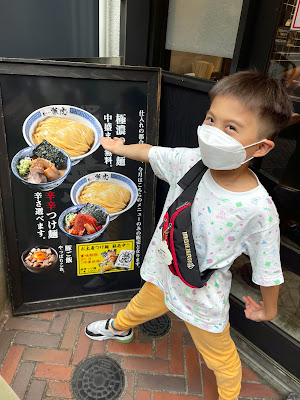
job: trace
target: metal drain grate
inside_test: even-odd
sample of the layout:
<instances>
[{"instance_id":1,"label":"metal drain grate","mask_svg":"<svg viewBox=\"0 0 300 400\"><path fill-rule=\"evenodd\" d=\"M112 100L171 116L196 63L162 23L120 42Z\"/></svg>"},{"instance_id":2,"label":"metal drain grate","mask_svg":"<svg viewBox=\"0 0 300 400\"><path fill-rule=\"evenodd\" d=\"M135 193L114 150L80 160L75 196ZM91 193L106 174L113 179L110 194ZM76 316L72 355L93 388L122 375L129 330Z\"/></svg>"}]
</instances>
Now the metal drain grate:
<instances>
[{"instance_id":1,"label":"metal drain grate","mask_svg":"<svg viewBox=\"0 0 300 400\"><path fill-rule=\"evenodd\" d=\"M106 356L97 356L99 355L86 359L79 364L74 371L71 382L73 392L75 400L113 400L118 399L123 390L125 378L124 377L124 373L122 369L116 361Z\"/></svg>"},{"instance_id":2,"label":"metal drain grate","mask_svg":"<svg viewBox=\"0 0 300 400\"><path fill-rule=\"evenodd\" d=\"M288 397L287 400L300 400L300 395L295 393L291 393Z\"/></svg>"},{"instance_id":3,"label":"metal drain grate","mask_svg":"<svg viewBox=\"0 0 300 400\"><path fill-rule=\"evenodd\" d=\"M139 326L139 331L148 336L154 338L158 338L164 336L170 331L171 327L171 321L169 317L166 314L162 316L151 320L140 325Z\"/></svg>"}]
</instances>

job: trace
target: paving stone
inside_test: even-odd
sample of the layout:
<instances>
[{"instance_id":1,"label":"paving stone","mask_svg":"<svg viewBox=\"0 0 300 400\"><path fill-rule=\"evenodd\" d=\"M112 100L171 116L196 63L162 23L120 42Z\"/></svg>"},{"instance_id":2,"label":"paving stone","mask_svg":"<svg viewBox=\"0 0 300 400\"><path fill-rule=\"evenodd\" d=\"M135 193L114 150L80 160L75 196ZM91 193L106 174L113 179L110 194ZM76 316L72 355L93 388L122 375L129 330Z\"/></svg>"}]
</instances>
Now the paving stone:
<instances>
[{"instance_id":1,"label":"paving stone","mask_svg":"<svg viewBox=\"0 0 300 400\"><path fill-rule=\"evenodd\" d=\"M20 364L20 365L13 384L12 388L15 392L20 398L21 399L23 399L33 373L33 372L35 365L34 363L24 362Z\"/></svg>"},{"instance_id":2,"label":"paving stone","mask_svg":"<svg viewBox=\"0 0 300 400\"><path fill-rule=\"evenodd\" d=\"M160 373L167 374L169 371L169 364L168 360L151 359L147 359L140 357L124 357L123 368L125 369L137 371L151 372L156 373Z\"/></svg>"},{"instance_id":3,"label":"paving stone","mask_svg":"<svg viewBox=\"0 0 300 400\"><path fill-rule=\"evenodd\" d=\"M182 393L186 391L185 379L182 377L166 375L158 375L138 373L137 378L137 388L142 389L155 390L171 392L180 392Z\"/></svg>"},{"instance_id":4,"label":"paving stone","mask_svg":"<svg viewBox=\"0 0 300 400\"><path fill-rule=\"evenodd\" d=\"M84 313L83 322L86 325L90 324L92 322L99 320L106 320L110 318L111 318L111 314L105 313L97 313L91 312L89 313Z\"/></svg>"},{"instance_id":5,"label":"paving stone","mask_svg":"<svg viewBox=\"0 0 300 400\"><path fill-rule=\"evenodd\" d=\"M263 381L249 368L245 367L244 367L242 369L242 381L259 382Z\"/></svg>"},{"instance_id":6,"label":"paving stone","mask_svg":"<svg viewBox=\"0 0 300 400\"><path fill-rule=\"evenodd\" d=\"M51 333L62 333L64 329L69 313L69 310L63 310L61 311L56 311L51 325L49 331Z\"/></svg>"},{"instance_id":7,"label":"paving stone","mask_svg":"<svg viewBox=\"0 0 300 400\"><path fill-rule=\"evenodd\" d=\"M5 326L5 329L12 329L24 331L26 331L47 332L49 328L50 324L50 322L49 321L37 320L33 320L15 317L11 317L7 322Z\"/></svg>"},{"instance_id":8,"label":"paving stone","mask_svg":"<svg viewBox=\"0 0 300 400\"><path fill-rule=\"evenodd\" d=\"M187 395L176 394L164 393L155 392L153 398L153 400L201 400L202 398L201 396Z\"/></svg>"},{"instance_id":9,"label":"paving stone","mask_svg":"<svg viewBox=\"0 0 300 400\"><path fill-rule=\"evenodd\" d=\"M188 332L184 332L182 336L183 338L183 342L185 346L195 347L195 345L191 336L189 332L187 331Z\"/></svg>"},{"instance_id":10,"label":"paving stone","mask_svg":"<svg viewBox=\"0 0 300 400\"><path fill-rule=\"evenodd\" d=\"M144 343L153 343L154 339L149 336L148 336L142 332L139 331L138 334L138 340L135 335L136 341Z\"/></svg>"},{"instance_id":11,"label":"paving stone","mask_svg":"<svg viewBox=\"0 0 300 400\"><path fill-rule=\"evenodd\" d=\"M47 396L52 397L58 398L71 399L73 398L70 390L69 383L61 382L50 381L49 384L47 392L46 391Z\"/></svg>"},{"instance_id":12,"label":"paving stone","mask_svg":"<svg viewBox=\"0 0 300 400\"><path fill-rule=\"evenodd\" d=\"M182 320L173 320L172 323L172 332L188 332L188 330L185 324Z\"/></svg>"},{"instance_id":13,"label":"paving stone","mask_svg":"<svg viewBox=\"0 0 300 400\"><path fill-rule=\"evenodd\" d=\"M281 399L283 397L277 393L271 388L263 384L259 384L253 383L242 382L242 386L240 394L240 396L256 397L261 398L277 399Z\"/></svg>"},{"instance_id":14,"label":"paving stone","mask_svg":"<svg viewBox=\"0 0 300 400\"><path fill-rule=\"evenodd\" d=\"M101 354L105 353L105 350L107 342L105 341L92 341L92 346L90 351L90 355L97 354Z\"/></svg>"},{"instance_id":15,"label":"paving stone","mask_svg":"<svg viewBox=\"0 0 300 400\"><path fill-rule=\"evenodd\" d=\"M24 346L12 346L7 356L0 373L3 378L10 385L15 374L17 368L22 356L24 350Z\"/></svg>"},{"instance_id":16,"label":"paving stone","mask_svg":"<svg viewBox=\"0 0 300 400\"><path fill-rule=\"evenodd\" d=\"M119 311L123 309L125 309L128 304L128 302L122 302L114 304L113 315L116 316Z\"/></svg>"},{"instance_id":17,"label":"paving stone","mask_svg":"<svg viewBox=\"0 0 300 400\"><path fill-rule=\"evenodd\" d=\"M38 364L35 373L35 377L38 378L67 381L70 380L71 374L74 368L75 367L69 366L58 365L48 364Z\"/></svg>"},{"instance_id":18,"label":"paving stone","mask_svg":"<svg viewBox=\"0 0 300 400\"><path fill-rule=\"evenodd\" d=\"M71 351L65 350L44 349L36 348L27 348L24 353L23 356L23 360L28 360L48 363L63 364L69 364L72 353Z\"/></svg>"},{"instance_id":19,"label":"paving stone","mask_svg":"<svg viewBox=\"0 0 300 400\"><path fill-rule=\"evenodd\" d=\"M83 326L75 349L74 356L72 361L72 365L76 365L82 360L88 356L89 349L91 344L91 339L90 339L85 335L84 331L85 327Z\"/></svg>"},{"instance_id":20,"label":"paving stone","mask_svg":"<svg viewBox=\"0 0 300 400\"><path fill-rule=\"evenodd\" d=\"M202 393L202 387L200 367L198 355L199 354L196 348L188 347L185 348L186 371L186 375L188 387L188 392L191 393Z\"/></svg>"},{"instance_id":21,"label":"paving stone","mask_svg":"<svg viewBox=\"0 0 300 400\"><path fill-rule=\"evenodd\" d=\"M136 393L136 400L151 400L151 391L147 391L139 390Z\"/></svg>"},{"instance_id":22,"label":"paving stone","mask_svg":"<svg viewBox=\"0 0 300 400\"><path fill-rule=\"evenodd\" d=\"M68 310L64 310L62 311L57 311L54 316L53 321L49 330L50 333L58 333L58 334L62 333L67 319L69 314L69 312Z\"/></svg>"},{"instance_id":23,"label":"paving stone","mask_svg":"<svg viewBox=\"0 0 300 400\"><path fill-rule=\"evenodd\" d=\"M46 381L40 380L32 380L27 396L26 395L27 400L42 400L44 391L46 386Z\"/></svg>"},{"instance_id":24,"label":"paving stone","mask_svg":"<svg viewBox=\"0 0 300 400\"><path fill-rule=\"evenodd\" d=\"M163 337L158 339L155 339L155 351L154 353L156 358L163 358L167 359L169 356L169 335L167 335Z\"/></svg>"},{"instance_id":25,"label":"paving stone","mask_svg":"<svg viewBox=\"0 0 300 400\"><path fill-rule=\"evenodd\" d=\"M28 318L35 319L39 319L39 315L41 314L30 314L22 316L22 318Z\"/></svg>"},{"instance_id":26,"label":"paving stone","mask_svg":"<svg viewBox=\"0 0 300 400\"><path fill-rule=\"evenodd\" d=\"M203 388L204 394L203 392L204 398L206 400L214 400L218 399L218 394L216 380L215 376L212 370L208 369L208 368L205 363L201 363L202 378L203 384Z\"/></svg>"},{"instance_id":27,"label":"paving stone","mask_svg":"<svg viewBox=\"0 0 300 400\"><path fill-rule=\"evenodd\" d=\"M43 320L52 320L54 318L55 312L47 312L39 314L39 318Z\"/></svg>"},{"instance_id":28,"label":"paving stone","mask_svg":"<svg viewBox=\"0 0 300 400\"><path fill-rule=\"evenodd\" d=\"M127 371L125 373L125 390L122 396L121 395L121 400L133 400L134 398L135 380L135 374L131 372Z\"/></svg>"},{"instance_id":29,"label":"paving stone","mask_svg":"<svg viewBox=\"0 0 300 400\"><path fill-rule=\"evenodd\" d=\"M15 337L15 332L13 331L9 331L3 330L0 335L0 341L1 345L0 348L0 365L2 364L8 351L13 341L14 335Z\"/></svg>"},{"instance_id":30,"label":"paving stone","mask_svg":"<svg viewBox=\"0 0 300 400\"><path fill-rule=\"evenodd\" d=\"M14 343L37 347L56 348L58 347L61 337L56 335L40 334L36 333L18 332L15 338Z\"/></svg>"},{"instance_id":31,"label":"paving stone","mask_svg":"<svg viewBox=\"0 0 300 400\"><path fill-rule=\"evenodd\" d=\"M144 343L130 342L132 343L122 343L112 340L110 340L108 346L108 351L112 353L116 353L127 354L145 356L152 356L152 344Z\"/></svg>"},{"instance_id":32,"label":"paving stone","mask_svg":"<svg viewBox=\"0 0 300 400\"><path fill-rule=\"evenodd\" d=\"M78 308L77 310L89 312L106 313L112 314L113 308L113 304L107 304L103 305L93 306L88 307Z\"/></svg>"},{"instance_id":33,"label":"paving stone","mask_svg":"<svg viewBox=\"0 0 300 400\"><path fill-rule=\"evenodd\" d=\"M70 317L64 334L62 342L60 347L63 348L69 349L73 349L74 347L77 336L78 331L81 321L82 316L82 312L76 311L70 313Z\"/></svg>"},{"instance_id":34,"label":"paving stone","mask_svg":"<svg viewBox=\"0 0 300 400\"><path fill-rule=\"evenodd\" d=\"M170 370L171 374L175 374L182 375L184 374L184 369L183 352L182 337L180 333L175 332L171 332L170 335Z\"/></svg>"}]
</instances>

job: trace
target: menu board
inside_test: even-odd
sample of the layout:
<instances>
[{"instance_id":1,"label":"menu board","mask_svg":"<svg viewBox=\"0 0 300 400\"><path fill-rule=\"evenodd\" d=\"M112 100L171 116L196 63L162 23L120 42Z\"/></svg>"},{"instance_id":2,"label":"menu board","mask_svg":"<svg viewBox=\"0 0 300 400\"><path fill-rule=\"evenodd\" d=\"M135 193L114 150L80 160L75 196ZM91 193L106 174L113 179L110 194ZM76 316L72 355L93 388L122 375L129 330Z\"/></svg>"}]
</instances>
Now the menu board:
<instances>
[{"instance_id":1,"label":"menu board","mask_svg":"<svg viewBox=\"0 0 300 400\"><path fill-rule=\"evenodd\" d=\"M7 255L7 272L14 314L20 314L118 301L128 300L138 291L141 284L140 267L154 227L155 179L149 165L120 156L103 149L99 141L100 136L124 139L126 144L145 143L156 144L158 140L158 118L160 70L156 68L117 67L59 62L47 62L24 60L3 60L0 65L1 105L0 134L0 165L2 209L4 223ZM61 163L47 160L49 153L39 144L44 138L62 151L58 154L65 157ZM66 121L72 124L69 131L63 131Z\"/></svg>"}]
</instances>

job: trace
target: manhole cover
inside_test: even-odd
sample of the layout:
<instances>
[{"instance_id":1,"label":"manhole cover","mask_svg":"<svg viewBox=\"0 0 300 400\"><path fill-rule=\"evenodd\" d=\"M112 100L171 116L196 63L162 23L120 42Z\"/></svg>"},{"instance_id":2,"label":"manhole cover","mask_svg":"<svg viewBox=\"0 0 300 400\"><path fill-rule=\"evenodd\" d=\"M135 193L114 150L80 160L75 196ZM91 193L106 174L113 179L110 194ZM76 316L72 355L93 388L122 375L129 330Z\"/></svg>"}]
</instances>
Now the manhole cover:
<instances>
[{"instance_id":1,"label":"manhole cover","mask_svg":"<svg viewBox=\"0 0 300 400\"><path fill-rule=\"evenodd\" d=\"M150 337L155 338L161 337L164 336L170 331L171 327L171 320L166 314L162 316L151 320L140 325L139 326L139 330L144 334Z\"/></svg>"},{"instance_id":2,"label":"manhole cover","mask_svg":"<svg viewBox=\"0 0 300 400\"><path fill-rule=\"evenodd\" d=\"M295 393L291 393L288 397L287 400L300 400L300 395Z\"/></svg>"},{"instance_id":3,"label":"manhole cover","mask_svg":"<svg viewBox=\"0 0 300 400\"><path fill-rule=\"evenodd\" d=\"M113 400L118 399L124 387L124 375L123 371L117 362L109 357L99 356L94 356L83 361L79 364L74 371L71 382L72 389L76 400Z\"/></svg>"}]
</instances>

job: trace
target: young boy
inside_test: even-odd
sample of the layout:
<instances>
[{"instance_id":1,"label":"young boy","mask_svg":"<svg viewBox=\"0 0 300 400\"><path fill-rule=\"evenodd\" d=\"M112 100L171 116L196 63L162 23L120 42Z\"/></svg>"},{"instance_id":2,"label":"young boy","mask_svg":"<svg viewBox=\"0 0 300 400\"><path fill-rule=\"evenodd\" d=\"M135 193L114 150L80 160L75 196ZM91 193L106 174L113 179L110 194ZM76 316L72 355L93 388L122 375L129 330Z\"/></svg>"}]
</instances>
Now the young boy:
<instances>
[{"instance_id":1,"label":"young boy","mask_svg":"<svg viewBox=\"0 0 300 400\"><path fill-rule=\"evenodd\" d=\"M120 311L115 319L94 322L87 326L85 335L94 340L113 339L129 343L133 338L133 327L171 311L184 320L197 348L202 355L208 367L213 370L216 376L220 400L233 400L239 395L241 384L241 365L239 357L229 332L229 295L231 284L230 267L235 259L243 253L249 255L253 270L253 281L260 286L263 300L259 305L249 296L244 296L246 317L254 321L268 321L276 317L279 286L283 281L279 253L279 218L272 200L255 175L248 167L250 158L264 156L274 147L273 136L288 123L292 112L291 101L279 82L256 72L244 71L224 78L210 91L211 106L202 125L198 129L199 149L153 147L147 144L125 145L121 139L100 138L102 146L113 153L143 162L150 162L155 174L170 185L163 212L148 249L141 270L141 276L146 282L138 294L133 298L125 309ZM208 168L199 185L191 210L193 234L200 270L214 267L215 271L204 287L194 289L189 287L169 270L168 266L158 259L154 247L163 240L160 226L166 210L183 190L176 184L201 158Z\"/></svg>"}]
</instances>

